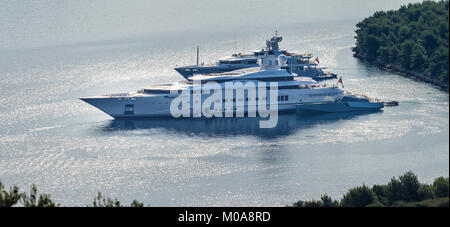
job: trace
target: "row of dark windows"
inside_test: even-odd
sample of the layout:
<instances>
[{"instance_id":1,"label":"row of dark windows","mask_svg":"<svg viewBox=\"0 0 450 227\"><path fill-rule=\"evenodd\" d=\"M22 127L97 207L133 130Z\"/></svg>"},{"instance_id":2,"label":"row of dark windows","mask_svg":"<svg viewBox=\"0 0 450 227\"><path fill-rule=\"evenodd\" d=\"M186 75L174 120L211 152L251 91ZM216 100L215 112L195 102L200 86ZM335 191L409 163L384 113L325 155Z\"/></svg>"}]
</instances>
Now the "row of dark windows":
<instances>
[{"instance_id":1,"label":"row of dark windows","mask_svg":"<svg viewBox=\"0 0 450 227\"><path fill-rule=\"evenodd\" d=\"M261 78L250 78L253 80L257 80L263 82L283 81L291 81L295 79L291 76L286 76L288 77L279 77ZM240 78L227 78L229 79L218 80L214 80L214 82L223 83L221 82L234 81L244 80ZM208 80L203 80L200 82L204 83L211 82ZM245 80L247 80L246 78Z\"/></svg>"},{"instance_id":2,"label":"row of dark windows","mask_svg":"<svg viewBox=\"0 0 450 227\"><path fill-rule=\"evenodd\" d=\"M145 89L140 93L151 94L170 94L170 90L154 89ZM292 85L288 86L279 86L278 88L279 90L284 89L299 89L299 86L297 85ZM178 94L180 94L183 92L180 90L179 89ZM194 93L193 90L190 90L191 95L192 94ZM270 88L265 88L268 89Z\"/></svg>"},{"instance_id":3,"label":"row of dark windows","mask_svg":"<svg viewBox=\"0 0 450 227\"><path fill-rule=\"evenodd\" d=\"M149 94L167 94L171 92L168 90L154 90L144 89L144 93ZM311 97L320 96L330 96L334 94L335 93L320 93L316 94L312 94L308 95ZM283 96L278 96L278 101L288 101L289 99L288 95L281 95ZM232 101L231 100L234 102L237 100L235 98L231 99L228 100ZM249 101L249 98L247 97L246 96L245 101ZM254 99L257 101L260 99L257 97ZM227 99L226 99L221 100L226 103ZM264 97L263 100L265 100L268 98ZM192 89L191 91L190 90L191 94L193 93ZM179 94L181 94L181 91L179 91ZM244 99L238 99L241 101ZM218 101L217 99L216 102Z\"/></svg>"},{"instance_id":4,"label":"row of dark windows","mask_svg":"<svg viewBox=\"0 0 450 227\"><path fill-rule=\"evenodd\" d=\"M278 101L288 101L289 99L288 100L288 95L284 95L282 96L278 96ZM233 101L231 102L236 102L236 99L234 98L232 99L223 99L222 102ZM267 100L267 97L263 97L265 98L262 98L262 100ZM245 98L245 102L246 101L249 101L249 98ZM257 97L254 99L257 101L260 99ZM240 98L239 101L243 101L244 99ZM219 100L215 100L215 102L221 101Z\"/></svg>"},{"instance_id":5,"label":"row of dark windows","mask_svg":"<svg viewBox=\"0 0 450 227\"><path fill-rule=\"evenodd\" d=\"M170 90L154 89L145 89L144 88L143 93L148 94L170 94Z\"/></svg>"},{"instance_id":6,"label":"row of dark windows","mask_svg":"<svg viewBox=\"0 0 450 227\"><path fill-rule=\"evenodd\" d=\"M280 68L284 69L288 71L292 69L293 70L303 70L305 71L310 70L314 70L317 68L311 67L305 67L307 68L303 67L296 67L284 66Z\"/></svg>"},{"instance_id":7,"label":"row of dark windows","mask_svg":"<svg viewBox=\"0 0 450 227\"><path fill-rule=\"evenodd\" d=\"M337 94L338 93L319 93L315 94L309 94L309 97L313 97L326 96L333 96Z\"/></svg>"},{"instance_id":8,"label":"row of dark windows","mask_svg":"<svg viewBox=\"0 0 450 227\"><path fill-rule=\"evenodd\" d=\"M256 64L257 62L256 60L242 61L228 61L224 60L219 62L222 64Z\"/></svg>"},{"instance_id":9,"label":"row of dark windows","mask_svg":"<svg viewBox=\"0 0 450 227\"><path fill-rule=\"evenodd\" d=\"M223 99L222 102L233 101L231 102L236 102L236 99L234 98L232 99ZM245 98L245 102L246 101L249 101L249 98ZM254 99L257 101L260 99L257 97ZM268 98L264 97L266 98L262 98L262 100L266 100ZM244 99L240 98L239 101L243 101ZM216 100L216 102L218 101L220 100Z\"/></svg>"}]
</instances>

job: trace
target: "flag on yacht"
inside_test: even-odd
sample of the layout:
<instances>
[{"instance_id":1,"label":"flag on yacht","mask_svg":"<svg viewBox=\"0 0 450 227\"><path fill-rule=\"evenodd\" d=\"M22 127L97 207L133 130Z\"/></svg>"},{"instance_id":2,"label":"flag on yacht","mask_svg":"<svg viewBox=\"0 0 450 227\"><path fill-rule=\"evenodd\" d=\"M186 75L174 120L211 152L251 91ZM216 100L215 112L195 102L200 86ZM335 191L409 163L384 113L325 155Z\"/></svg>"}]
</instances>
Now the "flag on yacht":
<instances>
[{"instance_id":1,"label":"flag on yacht","mask_svg":"<svg viewBox=\"0 0 450 227\"><path fill-rule=\"evenodd\" d=\"M338 83L341 83L342 87L343 88L344 88L343 81L342 82L342 77L340 77L338 81Z\"/></svg>"},{"instance_id":2,"label":"flag on yacht","mask_svg":"<svg viewBox=\"0 0 450 227\"><path fill-rule=\"evenodd\" d=\"M315 62L320 63L318 57L316 57Z\"/></svg>"}]
</instances>

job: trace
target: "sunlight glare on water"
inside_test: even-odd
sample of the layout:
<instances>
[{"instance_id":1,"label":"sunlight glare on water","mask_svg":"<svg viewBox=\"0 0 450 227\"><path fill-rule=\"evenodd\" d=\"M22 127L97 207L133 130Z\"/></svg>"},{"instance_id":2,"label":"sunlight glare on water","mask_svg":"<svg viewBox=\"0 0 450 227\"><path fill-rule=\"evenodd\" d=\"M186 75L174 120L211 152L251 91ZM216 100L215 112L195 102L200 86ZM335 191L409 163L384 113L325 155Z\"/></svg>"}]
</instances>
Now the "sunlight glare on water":
<instances>
[{"instance_id":1,"label":"sunlight glare on water","mask_svg":"<svg viewBox=\"0 0 450 227\"><path fill-rule=\"evenodd\" d=\"M242 16L223 21L223 27L219 27L220 17L216 15L208 22L197 16L189 17L178 26L173 20L148 28L133 15L143 15L146 11L139 8L140 0L127 6L111 0L103 9L117 15L127 15L122 23L101 10L103 1L92 3L88 1L62 3L65 7L62 14L49 4L13 3L0 6L0 32L3 36L0 45L0 179L6 186L15 184L27 188L34 182L41 192L50 193L55 201L64 205L88 205L99 191L127 203L135 199L153 206L283 206L301 199L317 199L324 193L337 198L350 187L361 184L385 183L393 176L398 176L409 170L414 171L422 181L429 182L437 176L448 176L449 94L430 85L412 80L384 71L353 58L351 49L354 45L354 24L377 10L398 8L407 1L378 1L366 5L350 4L355 14L347 13L345 6L335 6L335 12L317 7L316 3L308 1L310 12L300 21L300 15L292 14L296 19L281 18L283 10L276 11L280 21L265 20L255 25L259 14L245 4L241 10L249 10L247 22ZM401 102L398 107L386 107L384 111L367 114L328 114L312 116L281 115L276 129L259 129L257 119L161 120L120 121L112 119L100 111L77 99L83 96L129 92L160 83L168 83L183 79L172 69L177 65L195 64L195 47L200 44L200 61L213 64L217 58L239 52L246 53L262 48L276 28L283 37L281 48L294 52L309 53L319 57L322 66L342 76L346 90L366 94L371 97ZM11 12L18 8L31 10L27 16L38 20L31 26ZM95 19L91 14L85 18L79 16L89 11L100 12ZM298 3L287 1L282 7L300 7ZM107 22L109 17L119 27L115 30ZM320 19L312 15L327 12L326 17ZM65 20L53 21L55 16L61 16ZM218 9L205 3L204 8ZM169 14L175 16L177 7ZM163 8L165 2L155 8ZM144 16L144 20L154 20Z\"/></svg>"}]
</instances>

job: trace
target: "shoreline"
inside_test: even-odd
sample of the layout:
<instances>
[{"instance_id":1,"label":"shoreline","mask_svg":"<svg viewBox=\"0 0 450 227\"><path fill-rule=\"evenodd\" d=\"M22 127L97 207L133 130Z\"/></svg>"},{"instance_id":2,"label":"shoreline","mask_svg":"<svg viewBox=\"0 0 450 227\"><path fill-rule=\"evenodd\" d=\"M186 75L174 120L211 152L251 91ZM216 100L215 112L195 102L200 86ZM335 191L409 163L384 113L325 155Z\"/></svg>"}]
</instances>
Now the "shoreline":
<instances>
[{"instance_id":1,"label":"shoreline","mask_svg":"<svg viewBox=\"0 0 450 227\"><path fill-rule=\"evenodd\" d=\"M449 92L449 84L446 84L431 78L430 77L429 75L423 72L419 72L411 70L407 70L403 68L399 65L391 64L375 60L370 59L367 55L362 54L356 50L356 46L351 50L354 52L353 57L357 58L377 66L382 69L390 72L394 72L400 74L405 77L418 81L425 82L435 86L441 90L444 91Z\"/></svg>"}]
</instances>

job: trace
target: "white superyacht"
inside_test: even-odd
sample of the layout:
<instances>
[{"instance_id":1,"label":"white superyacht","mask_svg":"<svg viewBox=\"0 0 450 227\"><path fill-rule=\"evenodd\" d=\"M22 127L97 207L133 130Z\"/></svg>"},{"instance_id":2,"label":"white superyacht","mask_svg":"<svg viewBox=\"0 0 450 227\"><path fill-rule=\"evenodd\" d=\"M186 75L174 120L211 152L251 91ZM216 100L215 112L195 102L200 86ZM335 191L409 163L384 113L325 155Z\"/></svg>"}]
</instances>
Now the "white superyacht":
<instances>
[{"instance_id":1,"label":"white superyacht","mask_svg":"<svg viewBox=\"0 0 450 227\"><path fill-rule=\"evenodd\" d=\"M197 75L190 77L188 81L182 81L171 84L162 84L143 89L136 92L86 97L79 98L116 119L126 118L169 117L181 117L173 112L174 106L178 112L180 106L177 102L180 98L186 100L181 108L187 110L188 114L183 114L182 117L210 117L212 112L216 116L242 116L242 113L246 113L250 116L249 110L259 109L263 105L267 110L286 111L295 111L297 105L311 103L335 102L341 99L345 93L337 86L320 85L314 80L307 77L299 77L289 73L284 69L287 59L285 55L279 55L277 59L272 55L266 54L259 59L260 67L256 67L215 74ZM198 111L197 105L209 100L208 108ZM249 92L253 88L259 88L254 92ZM253 83L256 86L245 86ZM211 94L204 90L212 90ZM233 86L237 84L244 86ZM233 85L230 89L229 85ZM231 89L231 96L229 91Z\"/></svg>"}]
</instances>

